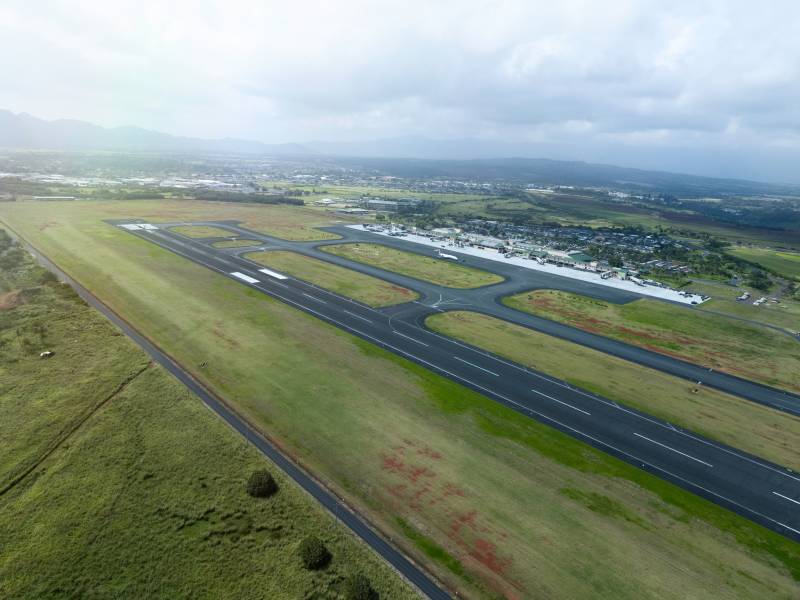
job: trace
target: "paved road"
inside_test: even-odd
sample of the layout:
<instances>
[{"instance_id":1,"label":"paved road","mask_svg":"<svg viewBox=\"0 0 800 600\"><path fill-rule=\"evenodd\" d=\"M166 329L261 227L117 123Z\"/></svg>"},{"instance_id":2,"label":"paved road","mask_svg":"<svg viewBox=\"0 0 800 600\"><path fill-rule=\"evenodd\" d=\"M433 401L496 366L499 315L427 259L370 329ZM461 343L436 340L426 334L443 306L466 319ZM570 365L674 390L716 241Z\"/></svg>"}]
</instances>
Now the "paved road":
<instances>
[{"instance_id":1,"label":"paved road","mask_svg":"<svg viewBox=\"0 0 800 600\"><path fill-rule=\"evenodd\" d=\"M164 367L205 403L214 412L236 431L243 436L265 456L271 460L341 522L390 564L425 596L433 600L446 600L452 597L420 568L401 553L335 496L291 461L278 449L252 428L223 402L198 382L178 364L87 290L31 245L23 241L25 245L48 270L52 271L63 281L69 283L84 300L103 314L150 355L152 359Z\"/></svg>"},{"instance_id":2,"label":"paved road","mask_svg":"<svg viewBox=\"0 0 800 600\"><path fill-rule=\"evenodd\" d=\"M698 436L656 419L499 357L432 332L417 323L420 303L412 303L376 310L294 278L262 271L263 267L240 256L241 251L219 250L202 241L192 240L165 230L131 232L132 233L301 310L481 393L498 402L742 515L787 537L800 541L800 478L790 470ZM430 301L431 294L425 292L421 304ZM268 247L283 247L264 239ZM509 286L508 281L491 287Z\"/></svg>"},{"instance_id":3,"label":"paved road","mask_svg":"<svg viewBox=\"0 0 800 600\"><path fill-rule=\"evenodd\" d=\"M229 229L243 238L258 240L261 247L290 250L380 278L416 291L421 295L415 310L404 314L404 319L421 324L426 316L438 310L471 310L506 320L694 382L700 381L704 385L789 413L800 415L800 396L662 354L507 307L500 301L505 296L533 289L557 289L616 303L626 303L643 297L636 293L528 269L505 263L462 254L448 247L448 252L459 256L461 262L497 273L506 279L502 283L469 290L447 288L337 256L321 250L327 245L348 242L373 242L434 257L438 250L398 238L387 237L342 226L324 228L343 237L339 240L303 242L292 242L253 232L231 221L197 223ZM221 251L226 254L239 255L254 248L238 248Z\"/></svg>"}]
</instances>

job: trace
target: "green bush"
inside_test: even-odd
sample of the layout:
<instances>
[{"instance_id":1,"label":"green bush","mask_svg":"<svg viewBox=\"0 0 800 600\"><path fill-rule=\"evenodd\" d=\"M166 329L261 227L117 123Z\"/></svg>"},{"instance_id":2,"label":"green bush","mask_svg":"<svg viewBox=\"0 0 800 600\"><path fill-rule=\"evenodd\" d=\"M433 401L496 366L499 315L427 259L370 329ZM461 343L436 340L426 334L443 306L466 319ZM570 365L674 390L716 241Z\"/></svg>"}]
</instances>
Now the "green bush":
<instances>
[{"instance_id":1,"label":"green bush","mask_svg":"<svg viewBox=\"0 0 800 600\"><path fill-rule=\"evenodd\" d=\"M278 487L272 475L267 470L260 470L252 473L247 484L247 492L250 496L260 498L271 496L278 491Z\"/></svg>"},{"instance_id":2,"label":"green bush","mask_svg":"<svg viewBox=\"0 0 800 600\"><path fill-rule=\"evenodd\" d=\"M361 573L349 575L345 582L345 597L349 600L375 600L378 594L373 590L370 582L368 578Z\"/></svg>"},{"instance_id":3,"label":"green bush","mask_svg":"<svg viewBox=\"0 0 800 600\"><path fill-rule=\"evenodd\" d=\"M330 553L319 538L313 536L309 536L300 543L298 550L299 555L304 565L307 569L314 570L319 569L327 565L330 561L332 557Z\"/></svg>"}]
</instances>

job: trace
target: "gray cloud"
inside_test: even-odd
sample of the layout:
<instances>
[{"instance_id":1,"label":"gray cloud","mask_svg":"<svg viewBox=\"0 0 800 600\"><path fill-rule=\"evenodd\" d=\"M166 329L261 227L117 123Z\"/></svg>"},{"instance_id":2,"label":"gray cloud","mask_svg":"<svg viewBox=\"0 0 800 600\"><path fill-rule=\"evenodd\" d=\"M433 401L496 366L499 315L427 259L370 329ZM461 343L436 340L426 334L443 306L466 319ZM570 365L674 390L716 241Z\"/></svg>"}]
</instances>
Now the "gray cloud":
<instances>
[{"instance_id":1,"label":"gray cloud","mask_svg":"<svg viewBox=\"0 0 800 600\"><path fill-rule=\"evenodd\" d=\"M361 139L411 134L448 138L478 137L491 142L535 143L538 150L571 148L593 157L664 157L664 168L673 168L685 148L721 155L736 150L736 172L749 163L757 171L767 148L785 158L800 154L800 36L800 5L791 0L755 4L738 0L610 1L563 0L557 3L522 0L286 2L187 0L169 2L131 1L6 0L0 7L0 106L52 118L75 117L111 125L135 124L180 134L248 137L271 141L300 141L314 139ZM708 159L709 170L723 175L724 163Z\"/></svg>"}]
</instances>

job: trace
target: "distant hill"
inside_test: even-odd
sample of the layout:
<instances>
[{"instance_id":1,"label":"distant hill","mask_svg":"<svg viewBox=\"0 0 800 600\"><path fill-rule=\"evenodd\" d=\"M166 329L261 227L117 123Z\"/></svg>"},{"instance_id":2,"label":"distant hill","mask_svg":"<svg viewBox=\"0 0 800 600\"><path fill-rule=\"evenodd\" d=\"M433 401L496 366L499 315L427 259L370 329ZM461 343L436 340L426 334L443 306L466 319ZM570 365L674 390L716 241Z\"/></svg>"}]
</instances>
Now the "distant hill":
<instances>
[{"instance_id":1,"label":"distant hill","mask_svg":"<svg viewBox=\"0 0 800 600\"><path fill-rule=\"evenodd\" d=\"M83 121L67 120L46 121L24 113L17 114L0 109L0 146L5 148L86 151L106 150L128 152L176 152L264 154L284 156L311 154L311 150L297 144L266 144L255 141L228 138L212 140L186 137L180 137L136 127L106 128Z\"/></svg>"},{"instance_id":2,"label":"distant hill","mask_svg":"<svg viewBox=\"0 0 800 600\"><path fill-rule=\"evenodd\" d=\"M70 120L47 121L29 115L0 110L0 147L70 151L110 151L129 152L246 154L285 157L312 157L333 163L372 170L384 175L513 181L526 184L592 186L693 196L712 195L785 194L800 195L800 185L763 183L741 179L724 179L583 162L534 158L494 158L498 156L530 156L532 148L513 144L484 142L480 140L434 140L411 136L359 142L311 142L307 144L268 144L256 141L228 138L215 140L175 136L135 127L104 128L84 121Z\"/></svg>"}]
</instances>

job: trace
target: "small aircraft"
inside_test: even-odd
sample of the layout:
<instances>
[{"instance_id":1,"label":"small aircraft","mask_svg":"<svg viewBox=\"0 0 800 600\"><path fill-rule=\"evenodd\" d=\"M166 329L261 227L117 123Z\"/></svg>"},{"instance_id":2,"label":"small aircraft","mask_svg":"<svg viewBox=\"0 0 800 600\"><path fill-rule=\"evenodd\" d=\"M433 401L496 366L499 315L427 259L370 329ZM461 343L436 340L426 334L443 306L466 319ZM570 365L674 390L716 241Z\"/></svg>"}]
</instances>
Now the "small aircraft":
<instances>
[{"instance_id":1,"label":"small aircraft","mask_svg":"<svg viewBox=\"0 0 800 600\"><path fill-rule=\"evenodd\" d=\"M451 254L445 253L440 250L438 252L438 257L457 261L459 260L457 256Z\"/></svg>"}]
</instances>

